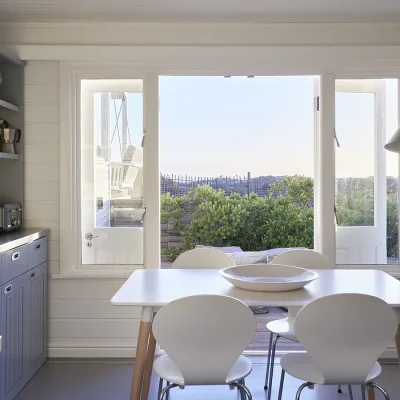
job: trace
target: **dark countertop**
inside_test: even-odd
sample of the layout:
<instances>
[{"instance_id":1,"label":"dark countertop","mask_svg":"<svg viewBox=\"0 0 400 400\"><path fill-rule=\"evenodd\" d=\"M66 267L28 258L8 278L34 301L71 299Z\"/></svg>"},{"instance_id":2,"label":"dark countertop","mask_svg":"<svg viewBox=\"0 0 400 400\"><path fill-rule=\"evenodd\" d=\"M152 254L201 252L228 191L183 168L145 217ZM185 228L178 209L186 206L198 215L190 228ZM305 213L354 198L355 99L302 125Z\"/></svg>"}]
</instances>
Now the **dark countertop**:
<instances>
[{"instance_id":1,"label":"dark countertop","mask_svg":"<svg viewBox=\"0 0 400 400\"><path fill-rule=\"evenodd\" d=\"M30 243L35 240L48 235L48 229L21 229L16 231L0 233L0 253L7 251L19 246Z\"/></svg>"}]
</instances>

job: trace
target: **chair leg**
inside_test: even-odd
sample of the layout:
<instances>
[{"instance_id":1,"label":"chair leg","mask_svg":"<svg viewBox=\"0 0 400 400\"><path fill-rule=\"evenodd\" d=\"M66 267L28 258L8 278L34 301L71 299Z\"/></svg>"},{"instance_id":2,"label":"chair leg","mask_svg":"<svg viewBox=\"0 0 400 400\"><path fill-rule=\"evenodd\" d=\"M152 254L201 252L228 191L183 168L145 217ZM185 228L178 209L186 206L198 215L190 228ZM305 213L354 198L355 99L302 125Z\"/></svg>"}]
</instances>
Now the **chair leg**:
<instances>
[{"instance_id":1,"label":"chair leg","mask_svg":"<svg viewBox=\"0 0 400 400\"><path fill-rule=\"evenodd\" d=\"M268 388L268 381L270 368L271 358L271 352L272 348L273 336L274 336L272 332L270 332L270 337L268 351L267 366L265 380L264 390L267 390Z\"/></svg>"},{"instance_id":2,"label":"chair leg","mask_svg":"<svg viewBox=\"0 0 400 400\"><path fill-rule=\"evenodd\" d=\"M353 400L353 396L352 389L351 385L348 385L349 397L350 400Z\"/></svg>"},{"instance_id":3,"label":"chair leg","mask_svg":"<svg viewBox=\"0 0 400 400\"><path fill-rule=\"evenodd\" d=\"M341 385L338 385L338 393L341 394L342 394L342 392Z\"/></svg>"},{"instance_id":4,"label":"chair leg","mask_svg":"<svg viewBox=\"0 0 400 400\"><path fill-rule=\"evenodd\" d=\"M163 388L163 379L161 378L159 379L159 383L158 394L157 399L159 399Z\"/></svg>"},{"instance_id":5,"label":"chair leg","mask_svg":"<svg viewBox=\"0 0 400 400\"><path fill-rule=\"evenodd\" d=\"M365 385L361 385L361 398L362 400L366 400L366 390Z\"/></svg>"},{"instance_id":6,"label":"chair leg","mask_svg":"<svg viewBox=\"0 0 400 400\"><path fill-rule=\"evenodd\" d=\"M367 385L367 386L375 388L380 391L383 395L385 399L386 400L390 400L389 394L388 394L386 390L379 385L374 382L369 382Z\"/></svg>"},{"instance_id":7,"label":"chair leg","mask_svg":"<svg viewBox=\"0 0 400 400\"><path fill-rule=\"evenodd\" d=\"M245 384L238 382L234 382L229 384L230 386L237 387L241 391L243 390L246 395L248 400L252 400L252 396L250 391ZM161 398L160 400L162 400Z\"/></svg>"},{"instance_id":8,"label":"chair leg","mask_svg":"<svg viewBox=\"0 0 400 400\"><path fill-rule=\"evenodd\" d=\"M165 396L166 400L169 400L170 396L170 394L169 390L167 391ZM170 383L168 380L166 383L167 386L171 384Z\"/></svg>"},{"instance_id":9,"label":"chair leg","mask_svg":"<svg viewBox=\"0 0 400 400\"><path fill-rule=\"evenodd\" d=\"M160 397L159 395L159 400L163 400L164 397L166 393L168 393L170 389L175 388L173 387L177 387L180 385L174 384L168 384L161 392Z\"/></svg>"},{"instance_id":10,"label":"chair leg","mask_svg":"<svg viewBox=\"0 0 400 400\"><path fill-rule=\"evenodd\" d=\"M302 384L298 389L296 395L295 400L300 400L300 398L301 394L304 389L304 388L314 385L310 382L306 382Z\"/></svg>"},{"instance_id":11,"label":"chair leg","mask_svg":"<svg viewBox=\"0 0 400 400\"><path fill-rule=\"evenodd\" d=\"M278 400L282 400L282 396L284 383L285 375L285 370L282 369L280 384L279 389Z\"/></svg>"},{"instance_id":12,"label":"chair leg","mask_svg":"<svg viewBox=\"0 0 400 400\"><path fill-rule=\"evenodd\" d=\"M274 370L274 366L276 347L277 343L280 337L279 335L276 335L273 341L272 350L271 361L269 377L269 382L268 386L269 390L268 391L268 395L267 400L271 400L272 390L273 374Z\"/></svg>"}]
</instances>

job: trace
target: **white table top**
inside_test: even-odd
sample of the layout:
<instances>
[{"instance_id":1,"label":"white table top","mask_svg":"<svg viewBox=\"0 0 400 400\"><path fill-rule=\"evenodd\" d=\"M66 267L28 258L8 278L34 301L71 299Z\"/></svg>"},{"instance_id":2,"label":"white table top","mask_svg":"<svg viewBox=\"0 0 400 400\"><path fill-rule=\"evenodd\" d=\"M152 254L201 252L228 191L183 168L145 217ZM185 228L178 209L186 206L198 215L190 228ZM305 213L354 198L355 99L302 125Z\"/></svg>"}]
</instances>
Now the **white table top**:
<instances>
[{"instance_id":1,"label":"white table top","mask_svg":"<svg viewBox=\"0 0 400 400\"><path fill-rule=\"evenodd\" d=\"M175 299L196 294L213 294L226 295L239 299L250 306L259 306L302 307L317 298L328 295L340 293L360 293L372 295L382 299L394 307L400 307L400 281L381 271L371 270L347 270L333 269L316 271L320 277L315 281L309 284L303 289L287 292L268 293L264 292L254 292L236 288L220 276L217 270L209 269L144 269L135 271L114 296L111 301L113 305L127 305L157 307L165 305Z\"/></svg>"}]
</instances>

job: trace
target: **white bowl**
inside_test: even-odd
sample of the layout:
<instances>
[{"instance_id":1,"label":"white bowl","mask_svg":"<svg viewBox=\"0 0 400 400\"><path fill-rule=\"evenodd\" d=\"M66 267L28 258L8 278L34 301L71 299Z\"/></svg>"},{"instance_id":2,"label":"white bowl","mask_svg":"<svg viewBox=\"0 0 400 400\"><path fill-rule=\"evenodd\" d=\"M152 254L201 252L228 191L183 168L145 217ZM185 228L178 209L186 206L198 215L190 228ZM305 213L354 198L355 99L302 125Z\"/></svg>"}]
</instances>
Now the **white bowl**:
<instances>
[{"instance_id":1,"label":"white bowl","mask_svg":"<svg viewBox=\"0 0 400 400\"><path fill-rule=\"evenodd\" d=\"M253 291L272 292L279 292L295 290L303 287L320 276L313 271L298 267L275 264L250 264L230 267L220 270L219 274L233 285L240 288Z\"/></svg>"}]
</instances>

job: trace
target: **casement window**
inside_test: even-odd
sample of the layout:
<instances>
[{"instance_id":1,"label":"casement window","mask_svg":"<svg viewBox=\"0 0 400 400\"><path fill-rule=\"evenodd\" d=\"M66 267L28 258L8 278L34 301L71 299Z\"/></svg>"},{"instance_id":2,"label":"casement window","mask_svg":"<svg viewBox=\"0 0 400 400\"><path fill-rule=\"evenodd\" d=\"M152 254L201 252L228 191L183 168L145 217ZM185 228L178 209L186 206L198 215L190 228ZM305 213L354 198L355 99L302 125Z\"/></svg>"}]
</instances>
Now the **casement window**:
<instances>
[{"instance_id":1,"label":"casement window","mask_svg":"<svg viewBox=\"0 0 400 400\"><path fill-rule=\"evenodd\" d=\"M211 179L225 174L221 172L190 172L168 169L170 159L185 165L184 159L203 157L203 164L215 164L216 156L224 151L236 160L238 172L233 171L228 175L241 175L247 182L247 193L235 192L243 197L255 192L260 197L267 196L246 173L247 168L239 163L250 157L240 157L239 146L245 154L254 146L255 157L260 159L261 168L253 177L268 175L268 151L274 152L274 176L303 175L313 181L313 198L304 205L303 215L308 212L313 220L310 243L295 240L287 241L287 246L267 234L265 241L253 246L250 240L245 251L257 251L277 247L309 247L321 252L335 261L340 268L380 268L395 272L398 265L398 217L397 196L398 156L385 151L383 146L398 124L398 79L346 79L330 74L303 77L307 89L302 88L305 97L296 97L296 82L301 82L302 77L246 77L227 79L205 71L190 92L178 81L191 80L186 71L168 76L159 73L133 72L125 67L94 69L90 66L63 64L61 71L61 92L69 95L61 99L62 139L62 177L61 223L64 242L61 257L61 274L104 274L112 276L127 276L135 268L159 268L166 242L162 231L174 222L160 212L160 196L169 193L173 196L179 194L177 177L186 176L183 185L193 184L187 176L195 176L200 185L202 175ZM280 98L281 113L264 111L283 81L290 90L286 102ZM203 95L203 109L196 92L200 87L212 97L227 91L212 108ZM211 136L216 126L221 132L233 131L223 148L218 150L219 139ZM235 125L245 126L240 121L247 118L249 133L236 136ZM296 101L307 104L305 111L307 123L302 116L297 118ZM210 242L210 236L205 243L192 240L191 244L224 245L223 241ZM268 139L264 127L258 128L264 114L269 116L264 121L272 138ZM170 227L175 241L187 239L178 237L179 226ZM211 135L201 135L198 128L210 125ZM280 174L276 159L280 159L284 166ZM285 158L293 165L292 171L285 167ZM274 197L288 193L284 186ZM229 107L222 100L231 96L231 101ZM264 159L258 154L260 148L265 148ZM183 152L184 143L193 154ZM304 147L304 154L295 151ZM180 248L175 242L170 248ZM174 147L182 151L174 154ZM253 134L259 128L260 135ZM247 87L249 92L241 93Z\"/></svg>"}]
</instances>

